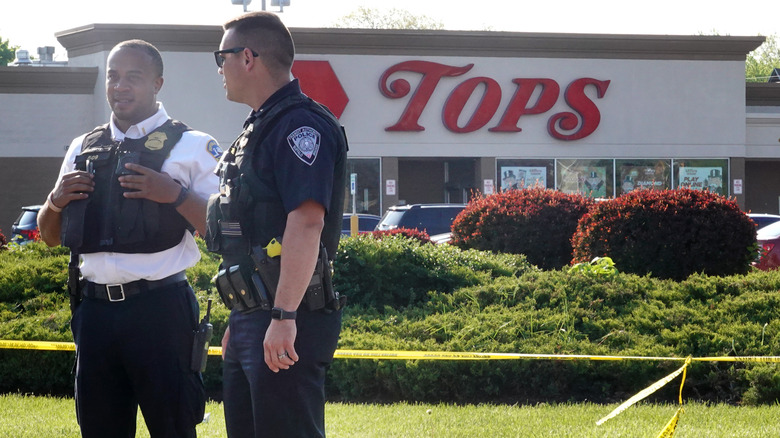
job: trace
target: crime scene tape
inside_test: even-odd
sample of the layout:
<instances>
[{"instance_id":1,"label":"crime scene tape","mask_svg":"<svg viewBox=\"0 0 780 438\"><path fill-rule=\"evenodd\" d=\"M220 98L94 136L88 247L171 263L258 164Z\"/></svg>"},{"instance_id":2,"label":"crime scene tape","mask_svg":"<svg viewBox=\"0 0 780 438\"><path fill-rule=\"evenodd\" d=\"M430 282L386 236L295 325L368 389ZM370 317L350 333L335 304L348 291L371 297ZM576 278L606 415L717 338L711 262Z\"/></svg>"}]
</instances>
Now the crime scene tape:
<instances>
[{"instance_id":1,"label":"crime scene tape","mask_svg":"<svg viewBox=\"0 0 780 438\"><path fill-rule=\"evenodd\" d=\"M607 361L642 360L666 361L731 362L780 363L780 356L734 356L712 357L687 357L645 356L580 355L558 354L505 353L459 352L435 351L361 350L337 349L334 354L334 358L353 359L415 360L512 360L529 359L552 360L584 360ZM75 351L75 345L71 342L0 340L0 349L17 349L63 351ZM222 349L217 346L210 346L208 355L220 356Z\"/></svg>"},{"instance_id":2,"label":"crime scene tape","mask_svg":"<svg viewBox=\"0 0 780 438\"><path fill-rule=\"evenodd\" d=\"M333 358L352 359L398 360L517 360L526 359L549 360L583 360L606 361L643 360L681 361L685 362L680 368L641 391L623 403L606 416L597 421L596 425L601 425L661 388L681 374L682 376L679 393L679 402L680 406L672 418L661 431L657 438L672 438L680 417L683 411L682 391L688 368L692 361L705 362L737 362L780 363L780 356L737 356L688 358L672 357L585 355L550 354L504 353L457 352L435 351L353 350L337 349ZM0 340L0 349L17 349L63 351L75 351L75 345L70 342ZM209 347L208 354L212 356L221 356L222 347Z\"/></svg>"}]
</instances>

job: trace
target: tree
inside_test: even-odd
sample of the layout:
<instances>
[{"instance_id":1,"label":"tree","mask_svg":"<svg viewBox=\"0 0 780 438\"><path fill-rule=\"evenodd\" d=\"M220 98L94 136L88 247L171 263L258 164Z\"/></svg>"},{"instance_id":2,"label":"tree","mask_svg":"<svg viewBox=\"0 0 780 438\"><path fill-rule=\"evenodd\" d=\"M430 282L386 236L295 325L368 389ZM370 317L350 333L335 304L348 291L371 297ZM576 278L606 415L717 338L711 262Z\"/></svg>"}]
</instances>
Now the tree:
<instances>
[{"instance_id":1,"label":"tree","mask_svg":"<svg viewBox=\"0 0 780 438\"><path fill-rule=\"evenodd\" d=\"M394 8L387 10L382 10L360 6L357 10L341 18L333 24L333 27L340 28L385 29L428 29L439 30L444 28L443 23L425 15L416 15L409 11Z\"/></svg>"},{"instance_id":2,"label":"tree","mask_svg":"<svg viewBox=\"0 0 780 438\"><path fill-rule=\"evenodd\" d=\"M15 59L15 53L19 46L11 46L8 40L4 40L0 36L0 66L5 66L11 62Z\"/></svg>"},{"instance_id":3,"label":"tree","mask_svg":"<svg viewBox=\"0 0 780 438\"><path fill-rule=\"evenodd\" d=\"M771 35L766 37L766 41L755 50L748 54L746 61L746 82L766 82L771 75L774 68L780 68L780 47L778 47L778 39L777 35Z\"/></svg>"}]
</instances>

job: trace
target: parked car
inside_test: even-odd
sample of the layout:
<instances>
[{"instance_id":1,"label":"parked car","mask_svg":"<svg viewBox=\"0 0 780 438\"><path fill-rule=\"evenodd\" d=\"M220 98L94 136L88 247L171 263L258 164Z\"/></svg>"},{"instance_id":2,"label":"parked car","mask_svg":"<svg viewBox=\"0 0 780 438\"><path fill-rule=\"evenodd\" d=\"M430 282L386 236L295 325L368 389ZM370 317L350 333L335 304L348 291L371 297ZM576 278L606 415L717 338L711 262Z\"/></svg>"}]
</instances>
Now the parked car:
<instances>
[{"instance_id":1,"label":"parked car","mask_svg":"<svg viewBox=\"0 0 780 438\"><path fill-rule=\"evenodd\" d=\"M780 265L780 222L776 222L759 229L757 233L757 238L759 249L759 256L753 265L760 269L765 270L777 269Z\"/></svg>"},{"instance_id":2,"label":"parked car","mask_svg":"<svg viewBox=\"0 0 780 438\"><path fill-rule=\"evenodd\" d=\"M39 238L39 233L37 221L37 214L42 206L40 205L24 206L21 213L12 226L12 232L10 242L14 242L19 244L23 244L29 241L35 240Z\"/></svg>"},{"instance_id":3,"label":"parked car","mask_svg":"<svg viewBox=\"0 0 780 438\"><path fill-rule=\"evenodd\" d=\"M381 218L380 216L369 214L357 214L358 218L358 233L373 231ZM342 235L351 236L351 213L344 213L342 223Z\"/></svg>"},{"instance_id":4,"label":"parked car","mask_svg":"<svg viewBox=\"0 0 780 438\"><path fill-rule=\"evenodd\" d=\"M426 231L429 236L441 234L450 232L452 224L455 218L466 206L465 204L412 204L410 205L403 205L393 206L388 209L377 226L376 230L389 230L397 228L401 228L416 229L420 231Z\"/></svg>"},{"instance_id":5,"label":"parked car","mask_svg":"<svg viewBox=\"0 0 780 438\"><path fill-rule=\"evenodd\" d=\"M770 224L780 221L780 215L769 214L761 213L748 213L748 215L753 222L755 222L758 230Z\"/></svg>"}]
</instances>

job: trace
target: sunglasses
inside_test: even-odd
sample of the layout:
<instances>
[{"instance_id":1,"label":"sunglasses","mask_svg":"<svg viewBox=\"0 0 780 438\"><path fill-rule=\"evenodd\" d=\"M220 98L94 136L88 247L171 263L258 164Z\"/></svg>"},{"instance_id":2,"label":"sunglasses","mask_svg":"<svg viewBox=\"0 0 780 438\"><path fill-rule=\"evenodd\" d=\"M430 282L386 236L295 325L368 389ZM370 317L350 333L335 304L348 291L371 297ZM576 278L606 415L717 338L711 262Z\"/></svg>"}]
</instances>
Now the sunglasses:
<instances>
[{"instance_id":1,"label":"sunglasses","mask_svg":"<svg viewBox=\"0 0 780 438\"><path fill-rule=\"evenodd\" d=\"M221 55L231 53L239 53L249 48L243 47L234 47L236 48L225 49L212 52L214 53L216 63L219 68L223 67L225 60L225 58ZM251 49L249 49L254 57L258 57L260 55Z\"/></svg>"}]
</instances>

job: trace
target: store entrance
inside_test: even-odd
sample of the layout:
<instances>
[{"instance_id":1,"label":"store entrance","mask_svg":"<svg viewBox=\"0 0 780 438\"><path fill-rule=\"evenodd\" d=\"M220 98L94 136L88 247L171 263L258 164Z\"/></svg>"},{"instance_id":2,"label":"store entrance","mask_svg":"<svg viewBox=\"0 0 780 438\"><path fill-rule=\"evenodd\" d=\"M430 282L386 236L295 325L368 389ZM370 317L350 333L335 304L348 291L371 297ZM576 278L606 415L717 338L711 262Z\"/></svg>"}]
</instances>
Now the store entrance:
<instances>
[{"instance_id":1,"label":"store entrance","mask_svg":"<svg viewBox=\"0 0 780 438\"><path fill-rule=\"evenodd\" d=\"M780 173L777 172L777 168L780 161L776 160L765 159L760 161L746 161L745 166L745 203L746 211L750 211L754 213L761 213L780 214L780 205L779 201L780 193Z\"/></svg>"},{"instance_id":2,"label":"store entrance","mask_svg":"<svg viewBox=\"0 0 780 438\"><path fill-rule=\"evenodd\" d=\"M467 203L476 187L476 173L477 159L473 158L398 158L398 187L399 203L413 204L424 203Z\"/></svg>"}]
</instances>

